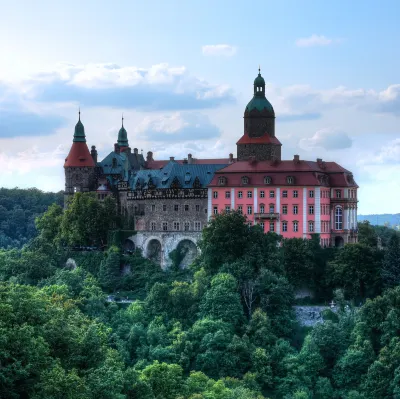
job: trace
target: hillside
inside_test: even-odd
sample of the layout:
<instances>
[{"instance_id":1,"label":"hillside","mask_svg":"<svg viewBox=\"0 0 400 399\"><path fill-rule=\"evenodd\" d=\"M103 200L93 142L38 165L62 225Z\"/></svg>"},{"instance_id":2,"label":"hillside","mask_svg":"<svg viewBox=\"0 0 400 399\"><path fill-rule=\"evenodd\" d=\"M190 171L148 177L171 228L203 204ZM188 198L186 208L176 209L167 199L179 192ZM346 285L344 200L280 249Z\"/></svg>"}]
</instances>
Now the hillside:
<instances>
[{"instance_id":1,"label":"hillside","mask_svg":"<svg viewBox=\"0 0 400 399\"><path fill-rule=\"evenodd\" d=\"M376 214L362 215L358 215L358 222L361 222L366 220L370 222L371 225L386 225L392 227L399 226L400 224L400 213L396 213L398 214Z\"/></svg>"},{"instance_id":2,"label":"hillside","mask_svg":"<svg viewBox=\"0 0 400 399\"><path fill-rule=\"evenodd\" d=\"M61 205L63 204L63 193L45 193L35 188L27 189L12 188L14 189L0 188L0 248L4 248L15 247L20 248L37 234L34 222L36 217L42 214L47 210L48 206L54 203Z\"/></svg>"}]
</instances>

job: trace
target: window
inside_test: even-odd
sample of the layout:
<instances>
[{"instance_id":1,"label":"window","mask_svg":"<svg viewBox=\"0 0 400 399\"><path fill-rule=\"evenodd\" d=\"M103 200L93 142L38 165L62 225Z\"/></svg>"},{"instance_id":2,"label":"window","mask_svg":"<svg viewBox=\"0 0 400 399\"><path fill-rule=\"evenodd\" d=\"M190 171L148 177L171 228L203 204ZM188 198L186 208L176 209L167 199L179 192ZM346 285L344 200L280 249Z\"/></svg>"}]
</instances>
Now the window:
<instances>
[{"instance_id":1,"label":"window","mask_svg":"<svg viewBox=\"0 0 400 399\"><path fill-rule=\"evenodd\" d=\"M309 205L309 214L312 215L314 214L314 206L313 205Z\"/></svg>"},{"instance_id":2,"label":"window","mask_svg":"<svg viewBox=\"0 0 400 399\"><path fill-rule=\"evenodd\" d=\"M275 191L271 190L269 193L269 197L271 198L275 198Z\"/></svg>"},{"instance_id":3,"label":"window","mask_svg":"<svg viewBox=\"0 0 400 399\"><path fill-rule=\"evenodd\" d=\"M292 176L288 176L287 179L287 183L289 184L293 184L294 182L294 178Z\"/></svg>"},{"instance_id":4,"label":"window","mask_svg":"<svg viewBox=\"0 0 400 399\"><path fill-rule=\"evenodd\" d=\"M269 225L269 230L270 232L274 232L275 230L275 224L274 222L270 222Z\"/></svg>"},{"instance_id":5,"label":"window","mask_svg":"<svg viewBox=\"0 0 400 399\"><path fill-rule=\"evenodd\" d=\"M264 191L260 191L260 198L264 198L265 196L265 192Z\"/></svg>"},{"instance_id":6,"label":"window","mask_svg":"<svg viewBox=\"0 0 400 399\"><path fill-rule=\"evenodd\" d=\"M265 208L264 205L260 205L260 213L264 213L265 212Z\"/></svg>"},{"instance_id":7,"label":"window","mask_svg":"<svg viewBox=\"0 0 400 399\"><path fill-rule=\"evenodd\" d=\"M336 198L341 198L341 190L336 190Z\"/></svg>"},{"instance_id":8,"label":"window","mask_svg":"<svg viewBox=\"0 0 400 399\"><path fill-rule=\"evenodd\" d=\"M243 192L242 191L238 191L238 198L242 198L243 196Z\"/></svg>"},{"instance_id":9,"label":"window","mask_svg":"<svg viewBox=\"0 0 400 399\"><path fill-rule=\"evenodd\" d=\"M241 180L242 184L243 184L245 185L249 183L249 181L248 177L244 176L244 178L243 176Z\"/></svg>"},{"instance_id":10,"label":"window","mask_svg":"<svg viewBox=\"0 0 400 399\"><path fill-rule=\"evenodd\" d=\"M221 185L225 185L226 183L226 178L224 177L219 177L218 180L218 184Z\"/></svg>"},{"instance_id":11,"label":"window","mask_svg":"<svg viewBox=\"0 0 400 399\"><path fill-rule=\"evenodd\" d=\"M271 184L272 180L270 176L265 176L264 179L264 184Z\"/></svg>"},{"instance_id":12,"label":"window","mask_svg":"<svg viewBox=\"0 0 400 399\"><path fill-rule=\"evenodd\" d=\"M168 205L164 204L162 206L163 211L167 211L167 206Z\"/></svg>"},{"instance_id":13,"label":"window","mask_svg":"<svg viewBox=\"0 0 400 399\"><path fill-rule=\"evenodd\" d=\"M216 215L218 214L218 208L219 207L215 206L213 208L213 214Z\"/></svg>"},{"instance_id":14,"label":"window","mask_svg":"<svg viewBox=\"0 0 400 399\"><path fill-rule=\"evenodd\" d=\"M156 211L156 207L153 203L153 205L151 205L151 209L153 213L154 212Z\"/></svg>"},{"instance_id":15,"label":"window","mask_svg":"<svg viewBox=\"0 0 400 399\"><path fill-rule=\"evenodd\" d=\"M199 212L200 210L200 206L198 203L195 207L196 211Z\"/></svg>"},{"instance_id":16,"label":"window","mask_svg":"<svg viewBox=\"0 0 400 399\"><path fill-rule=\"evenodd\" d=\"M242 214L242 206L241 205L237 207L239 208L237 209L240 214Z\"/></svg>"},{"instance_id":17,"label":"window","mask_svg":"<svg viewBox=\"0 0 400 399\"><path fill-rule=\"evenodd\" d=\"M294 232L298 232L298 222L294 221L296 222L293 222L293 230Z\"/></svg>"},{"instance_id":18,"label":"window","mask_svg":"<svg viewBox=\"0 0 400 399\"><path fill-rule=\"evenodd\" d=\"M180 230L180 226L179 222L173 222L173 224L174 230L178 231Z\"/></svg>"},{"instance_id":19,"label":"window","mask_svg":"<svg viewBox=\"0 0 400 399\"><path fill-rule=\"evenodd\" d=\"M230 191L226 191L225 194L225 198L229 199L230 197Z\"/></svg>"},{"instance_id":20,"label":"window","mask_svg":"<svg viewBox=\"0 0 400 399\"><path fill-rule=\"evenodd\" d=\"M200 231L201 229L201 222L195 221L194 223L194 227L195 231Z\"/></svg>"},{"instance_id":21,"label":"window","mask_svg":"<svg viewBox=\"0 0 400 399\"><path fill-rule=\"evenodd\" d=\"M342 208L340 207L336 207L335 212L335 229L338 230L342 230L343 224L343 217Z\"/></svg>"},{"instance_id":22,"label":"window","mask_svg":"<svg viewBox=\"0 0 400 399\"><path fill-rule=\"evenodd\" d=\"M314 232L314 223L313 221L309 221L308 226L309 224L309 232Z\"/></svg>"},{"instance_id":23,"label":"window","mask_svg":"<svg viewBox=\"0 0 400 399\"><path fill-rule=\"evenodd\" d=\"M248 191L247 194L247 198L252 198L252 191Z\"/></svg>"},{"instance_id":24,"label":"window","mask_svg":"<svg viewBox=\"0 0 400 399\"><path fill-rule=\"evenodd\" d=\"M225 207L225 212L230 212L230 207L231 206L227 205Z\"/></svg>"},{"instance_id":25,"label":"window","mask_svg":"<svg viewBox=\"0 0 400 399\"><path fill-rule=\"evenodd\" d=\"M286 190L282 191L282 196L283 198L287 198L288 196L288 194Z\"/></svg>"},{"instance_id":26,"label":"window","mask_svg":"<svg viewBox=\"0 0 400 399\"><path fill-rule=\"evenodd\" d=\"M162 225L163 231L167 231L168 229L168 223L167 222L163 222Z\"/></svg>"},{"instance_id":27,"label":"window","mask_svg":"<svg viewBox=\"0 0 400 399\"><path fill-rule=\"evenodd\" d=\"M287 232L287 222L282 222L282 230L283 232Z\"/></svg>"},{"instance_id":28,"label":"window","mask_svg":"<svg viewBox=\"0 0 400 399\"><path fill-rule=\"evenodd\" d=\"M219 192L215 191L213 193L213 198L216 199L218 198L218 193Z\"/></svg>"},{"instance_id":29,"label":"window","mask_svg":"<svg viewBox=\"0 0 400 399\"><path fill-rule=\"evenodd\" d=\"M189 222L185 222L184 225L184 231L189 231L190 229L190 223Z\"/></svg>"},{"instance_id":30,"label":"window","mask_svg":"<svg viewBox=\"0 0 400 399\"><path fill-rule=\"evenodd\" d=\"M247 209L247 214L250 215L252 214L252 206L248 206Z\"/></svg>"},{"instance_id":31,"label":"window","mask_svg":"<svg viewBox=\"0 0 400 399\"><path fill-rule=\"evenodd\" d=\"M207 208L204 208L204 213L206 213L207 215L208 211Z\"/></svg>"},{"instance_id":32,"label":"window","mask_svg":"<svg viewBox=\"0 0 400 399\"><path fill-rule=\"evenodd\" d=\"M263 231L265 231L265 223L264 222L260 222L260 226Z\"/></svg>"},{"instance_id":33,"label":"window","mask_svg":"<svg viewBox=\"0 0 400 399\"><path fill-rule=\"evenodd\" d=\"M184 210L187 211L189 211L189 205L187 204L184 205Z\"/></svg>"},{"instance_id":34,"label":"window","mask_svg":"<svg viewBox=\"0 0 400 399\"><path fill-rule=\"evenodd\" d=\"M293 207L293 214L296 214L294 215L298 214L298 207L299 206L295 205Z\"/></svg>"},{"instance_id":35,"label":"window","mask_svg":"<svg viewBox=\"0 0 400 399\"><path fill-rule=\"evenodd\" d=\"M314 192L315 191L311 190L309 192L309 198L314 198Z\"/></svg>"},{"instance_id":36,"label":"window","mask_svg":"<svg viewBox=\"0 0 400 399\"><path fill-rule=\"evenodd\" d=\"M283 205L282 208L282 212L283 214L287 214L288 211L287 206L288 205Z\"/></svg>"},{"instance_id":37,"label":"window","mask_svg":"<svg viewBox=\"0 0 400 399\"><path fill-rule=\"evenodd\" d=\"M298 198L298 190L294 190L293 193L293 198Z\"/></svg>"},{"instance_id":38,"label":"window","mask_svg":"<svg viewBox=\"0 0 400 399\"><path fill-rule=\"evenodd\" d=\"M275 211L275 207L274 204L270 204L269 208L269 212L272 213L276 212Z\"/></svg>"},{"instance_id":39,"label":"window","mask_svg":"<svg viewBox=\"0 0 400 399\"><path fill-rule=\"evenodd\" d=\"M179 205L177 204L174 205L174 210L177 211L179 211Z\"/></svg>"},{"instance_id":40,"label":"window","mask_svg":"<svg viewBox=\"0 0 400 399\"><path fill-rule=\"evenodd\" d=\"M156 222L151 222L151 229L152 231L156 230Z\"/></svg>"}]
</instances>

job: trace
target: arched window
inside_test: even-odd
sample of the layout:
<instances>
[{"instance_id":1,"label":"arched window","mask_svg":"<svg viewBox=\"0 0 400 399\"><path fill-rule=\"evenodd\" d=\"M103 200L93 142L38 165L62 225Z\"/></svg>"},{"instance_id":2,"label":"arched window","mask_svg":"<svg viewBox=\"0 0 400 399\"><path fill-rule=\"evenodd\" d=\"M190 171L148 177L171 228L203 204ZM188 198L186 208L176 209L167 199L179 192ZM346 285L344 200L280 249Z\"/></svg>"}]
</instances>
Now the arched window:
<instances>
[{"instance_id":1,"label":"arched window","mask_svg":"<svg viewBox=\"0 0 400 399\"><path fill-rule=\"evenodd\" d=\"M271 184L272 180L270 176L265 176L264 179L264 184Z\"/></svg>"},{"instance_id":2,"label":"arched window","mask_svg":"<svg viewBox=\"0 0 400 399\"><path fill-rule=\"evenodd\" d=\"M343 226L343 213L342 208L338 206L335 210L335 229L338 230L342 230Z\"/></svg>"},{"instance_id":3,"label":"arched window","mask_svg":"<svg viewBox=\"0 0 400 399\"><path fill-rule=\"evenodd\" d=\"M243 182L241 183L245 185L249 183L249 178L247 176L243 176L241 180Z\"/></svg>"},{"instance_id":4,"label":"arched window","mask_svg":"<svg viewBox=\"0 0 400 399\"><path fill-rule=\"evenodd\" d=\"M294 182L294 177L292 176L288 176L287 179L287 183L289 184L293 184Z\"/></svg>"}]
</instances>

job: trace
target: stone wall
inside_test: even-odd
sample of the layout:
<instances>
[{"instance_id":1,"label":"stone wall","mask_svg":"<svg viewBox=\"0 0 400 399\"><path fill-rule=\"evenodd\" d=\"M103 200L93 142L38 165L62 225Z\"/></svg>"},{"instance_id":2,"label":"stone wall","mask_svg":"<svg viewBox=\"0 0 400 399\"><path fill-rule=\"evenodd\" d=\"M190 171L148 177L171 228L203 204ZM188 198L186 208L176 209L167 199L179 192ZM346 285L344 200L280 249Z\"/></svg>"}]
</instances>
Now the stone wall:
<instances>
[{"instance_id":1,"label":"stone wall","mask_svg":"<svg viewBox=\"0 0 400 399\"><path fill-rule=\"evenodd\" d=\"M281 160L281 146L274 144L237 144L237 156L239 161L249 160L250 157L255 157L256 161L275 160L273 159Z\"/></svg>"},{"instance_id":2,"label":"stone wall","mask_svg":"<svg viewBox=\"0 0 400 399\"><path fill-rule=\"evenodd\" d=\"M337 312L337 307L331 308L328 306L294 306L295 314L296 314L296 318L300 324L300 325L305 326L312 327L319 323L323 323L322 313L323 311L329 309L333 311L333 312Z\"/></svg>"},{"instance_id":3,"label":"stone wall","mask_svg":"<svg viewBox=\"0 0 400 399\"><path fill-rule=\"evenodd\" d=\"M167 269L171 265L171 261L169 254L178 247L179 244L186 241L193 243L198 252L197 243L201 236L201 232L180 231L178 232L150 231L138 231L137 234L129 238L135 244L136 248L141 249L145 257L151 257L155 255L151 251L159 245L160 249L159 263L163 269ZM153 244L157 241L157 245Z\"/></svg>"}]
</instances>

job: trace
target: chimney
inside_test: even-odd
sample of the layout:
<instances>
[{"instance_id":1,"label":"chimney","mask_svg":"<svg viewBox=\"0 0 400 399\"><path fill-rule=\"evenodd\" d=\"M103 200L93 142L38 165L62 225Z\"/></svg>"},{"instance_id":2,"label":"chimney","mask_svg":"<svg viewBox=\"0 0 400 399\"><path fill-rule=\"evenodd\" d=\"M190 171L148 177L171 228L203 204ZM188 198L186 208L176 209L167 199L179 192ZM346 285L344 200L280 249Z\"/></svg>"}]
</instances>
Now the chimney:
<instances>
[{"instance_id":1,"label":"chimney","mask_svg":"<svg viewBox=\"0 0 400 399\"><path fill-rule=\"evenodd\" d=\"M134 148L134 154L137 155L138 155L138 149L136 148Z\"/></svg>"},{"instance_id":2,"label":"chimney","mask_svg":"<svg viewBox=\"0 0 400 399\"><path fill-rule=\"evenodd\" d=\"M229 163L233 163L233 155L231 152L229 155Z\"/></svg>"},{"instance_id":3,"label":"chimney","mask_svg":"<svg viewBox=\"0 0 400 399\"><path fill-rule=\"evenodd\" d=\"M294 155L293 161L296 163L299 163L300 161L300 159L299 155Z\"/></svg>"},{"instance_id":4,"label":"chimney","mask_svg":"<svg viewBox=\"0 0 400 399\"><path fill-rule=\"evenodd\" d=\"M114 152L116 153L120 153L120 147L117 142L116 144L115 142L114 147Z\"/></svg>"},{"instance_id":5,"label":"chimney","mask_svg":"<svg viewBox=\"0 0 400 399\"><path fill-rule=\"evenodd\" d=\"M188 154L188 163L190 164L194 163L193 162L192 154Z\"/></svg>"},{"instance_id":6,"label":"chimney","mask_svg":"<svg viewBox=\"0 0 400 399\"><path fill-rule=\"evenodd\" d=\"M153 161L154 160L153 158L153 154L150 150L148 153L147 151L147 156L146 158L147 162Z\"/></svg>"},{"instance_id":7,"label":"chimney","mask_svg":"<svg viewBox=\"0 0 400 399\"><path fill-rule=\"evenodd\" d=\"M188 162L187 158L184 158L183 160L183 164L188 164Z\"/></svg>"},{"instance_id":8,"label":"chimney","mask_svg":"<svg viewBox=\"0 0 400 399\"><path fill-rule=\"evenodd\" d=\"M131 148L130 147L126 147L124 151L125 152L129 154L131 154Z\"/></svg>"},{"instance_id":9,"label":"chimney","mask_svg":"<svg viewBox=\"0 0 400 399\"><path fill-rule=\"evenodd\" d=\"M173 156L171 156L170 159L170 161L174 161L175 160Z\"/></svg>"},{"instance_id":10,"label":"chimney","mask_svg":"<svg viewBox=\"0 0 400 399\"><path fill-rule=\"evenodd\" d=\"M93 160L96 165L97 162L97 155L98 157L97 151L95 146L92 146L91 149L91 155Z\"/></svg>"}]
</instances>

